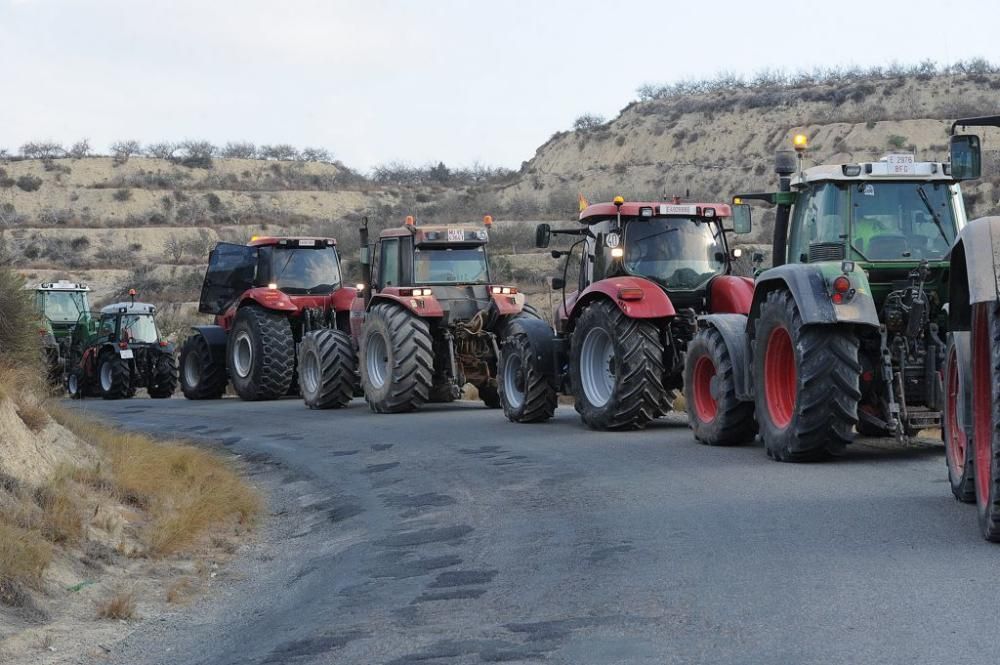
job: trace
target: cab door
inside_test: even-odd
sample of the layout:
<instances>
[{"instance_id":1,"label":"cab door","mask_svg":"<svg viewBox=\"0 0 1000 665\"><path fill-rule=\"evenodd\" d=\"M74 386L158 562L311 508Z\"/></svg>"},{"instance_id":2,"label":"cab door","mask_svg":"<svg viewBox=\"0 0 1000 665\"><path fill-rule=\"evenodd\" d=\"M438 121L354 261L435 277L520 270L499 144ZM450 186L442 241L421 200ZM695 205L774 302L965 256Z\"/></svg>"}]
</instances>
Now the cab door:
<instances>
[{"instance_id":1,"label":"cab door","mask_svg":"<svg viewBox=\"0 0 1000 665\"><path fill-rule=\"evenodd\" d=\"M199 311L203 313L217 315L221 314L243 293L254 286L257 266L257 247L253 247L228 243L220 243L210 252L209 263L201 293Z\"/></svg>"}]
</instances>

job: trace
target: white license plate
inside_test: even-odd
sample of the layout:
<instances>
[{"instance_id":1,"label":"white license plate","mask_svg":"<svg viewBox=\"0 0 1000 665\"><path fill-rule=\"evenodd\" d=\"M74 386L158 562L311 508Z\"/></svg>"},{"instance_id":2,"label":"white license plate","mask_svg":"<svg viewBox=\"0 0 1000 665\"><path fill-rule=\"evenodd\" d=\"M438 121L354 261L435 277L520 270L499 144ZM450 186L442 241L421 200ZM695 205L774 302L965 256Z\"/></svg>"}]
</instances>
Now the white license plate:
<instances>
[{"instance_id":1,"label":"white license plate","mask_svg":"<svg viewBox=\"0 0 1000 665\"><path fill-rule=\"evenodd\" d=\"M119 350L120 357L123 359L133 359L134 357L133 351L130 349L125 349L123 350Z\"/></svg>"}]
</instances>

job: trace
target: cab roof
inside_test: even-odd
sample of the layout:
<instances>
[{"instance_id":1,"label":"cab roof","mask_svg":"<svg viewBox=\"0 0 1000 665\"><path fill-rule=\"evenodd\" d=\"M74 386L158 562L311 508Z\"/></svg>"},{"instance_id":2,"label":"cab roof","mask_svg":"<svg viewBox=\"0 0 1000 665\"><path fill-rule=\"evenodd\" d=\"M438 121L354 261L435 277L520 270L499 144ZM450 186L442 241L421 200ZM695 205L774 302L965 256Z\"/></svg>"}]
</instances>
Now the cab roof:
<instances>
[{"instance_id":1,"label":"cab roof","mask_svg":"<svg viewBox=\"0 0 1000 665\"><path fill-rule=\"evenodd\" d=\"M253 236L247 245L252 247L284 245L299 246L304 246L301 241L306 241L308 246L314 246L317 244L335 246L337 241L331 237L285 237L263 236Z\"/></svg>"},{"instance_id":2,"label":"cab roof","mask_svg":"<svg viewBox=\"0 0 1000 665\"><path fill-rule=\"evenodd\" d=\"M637 217L642 216L641 209L652 208L652 217L682 216L687 217L730 217L732 213L730 205L725 203L706 203L653 201L639 202L626 201L620 207L621 216ZM596 223L616 216L619 211L618 207L612 202L589 205L579 214L579 222L587 224Z\"/></svg>"},{"instance_id":3,"label":"cab roof","mask_svg":"<svg viewBox=\"0 0 1000 665\"><path fill-rule=\"evenodd\" d=\"M832 181L842 181L846 182L861 181L899 180L920 181L955 182L950 173L950 165L942 162L917 162L912 160L912 155L888 155L879 161L848 164L835 164L814 166L792 176L791 186L800 186L813 182ZM900 157L909 158L901 163L892 160Z\"/></svg>"},{"instance_id":4,"label":"cab roof","mask_svg":"<svg viewBox=\"0 0 1000 665\"><path fill-rule=\"evenodd\" d=\"M105 306L100 310L101 314L115 314L119 313L140 314L154 314L156 310L154 305L147 303L137 302L133 303L129 302L119 302Z\"/></svg>"},{"instance_id":5,"label":"cab roof","mask_svg":"<svg viewBox=\"0 0 1000 665\"><path fill-rule=\"evenodd\" d=\"M90 287L81 283L76 283L64 280L60 280L55 282L43 282L36 287L36 290L43 291L62 291L85 292L91 291Z\"/></svg>"},{"instance_id":6,"label":"cab roof","mask_svg":"<svg viewBox=\"0 0 1000 665\"><path fill-rule=\"evenodd\" d=\"M430 224L426 225L407 225L383 230L379 237L405 237L412 236L416 245L457 243L472 244L486 244L488 240L488 227L481 224Z\"/></svg>"}]
</instances>

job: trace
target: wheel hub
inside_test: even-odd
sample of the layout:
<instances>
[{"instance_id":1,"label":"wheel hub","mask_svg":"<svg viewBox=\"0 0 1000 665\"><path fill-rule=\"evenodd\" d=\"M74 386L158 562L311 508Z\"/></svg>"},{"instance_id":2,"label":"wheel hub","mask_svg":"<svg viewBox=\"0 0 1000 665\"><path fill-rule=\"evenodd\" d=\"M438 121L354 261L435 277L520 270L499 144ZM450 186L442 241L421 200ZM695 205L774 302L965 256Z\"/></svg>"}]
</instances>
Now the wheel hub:
<instances>
[{"instance_id":1,"label":"wheel hub","mask_svg":"<svg viewBox=\"0 0 1000 665\"><path fill-rule=\"evenodd\" d=\"M693 385L693 398L695 415L703 422L709 423L716 417L718 409L714 387L717 383L716 370L713 361L707 356L700 356L695 365L692 379Z\"/></svg>"},{"instance_id":2,"label":"wheel hub","mask_svg":"<svg viewBox=\"0 0 1000 665\"><path fill-rule=\"evenodd\" d=\"M196 353L190 353L185 357L184 371L185 381L187 385L192 387L197 386L200 382L202 371L202 367L201 360Z\"/></svg>"},{"instance_id":3,"label":"wheel hub","mask_svg":"<svg viewBox=\"0 0 1000 665\"><path fill-rule=\"evenodd\" d=\"M602 407L610 401L615 389L616 379L614 361L614 345L608 332L600 328L594 328L586 334L581 348L580 361L580 372L582 388L589 402L596 407Z\"/></svg>"},{"instance_id":4,"label":"wheel hub","mask_svg":"<svg viewBox=\"0 0 1000 665\"><path fill-rule=\"evenodd\" d=\"M366 365L369 382L376 388L380 388L385 384L388 373L387 369L388 363L388 347L384 337L379 333L375 332L369 335L366 346Z\"/></svg>"},{"instance_id":5,"label":"wheel hub","mask_svg":"<svg viewBox=\"0 0 1000 665\"><path fill-rule=\"evenodd\" d=\"M765 396L769 415L773 424L780 429L786 428L791 422L794 413L797 388L797 374L794 350L789 332L785 327L776 327L769 335L765 351L764 370Z\"/></svg>"},{"instance_id":6,"label":"wheel hub","mask_svg":"<svg viewBox=\"0 0 1000 665\"><path fill-rule=\"evenodd\" d=\"M516 409L523 405L524 401L525 381L521 357L518 354L508 359L505 367L504 380L504 389L505 397L511 407Z\"/></svg>"},{"instance_id":7,"label":"wheel hub","mask_svg":"<svg viewBox=\"0 0 1000 665\"><path fill-rule=\"evenodd\" d=\"M244 378L249 376L252 369L254 358L253 345L249 334L245 331L240 331L234 340L232 357L233 363L233 367L239 377Z\"/></svg>"},{"instance_id":8,"label":"wheel hub","mask_svg":"<svg viewBox=\"0 0 1000 665\"><path fill-rule=\"evenodd\" d=\"M106 392L110 391L113 385L112 368L110 361L105 361L102 365L100 371L100 378L102 389Z\"/></svg>"},{"instance_id":9,"label":"wheel hub","mask_svg":"<svg viewBox=\"0 0 1000 665\"><path fill-rule=\"evenodd\" d=\"M320 375L318 354L314 351L304 354L302 361L302 366L300 369L300 375L302 379L304 391L309 394L313 394L317 392L320 384Z\"/></svg>"}]
</instances>

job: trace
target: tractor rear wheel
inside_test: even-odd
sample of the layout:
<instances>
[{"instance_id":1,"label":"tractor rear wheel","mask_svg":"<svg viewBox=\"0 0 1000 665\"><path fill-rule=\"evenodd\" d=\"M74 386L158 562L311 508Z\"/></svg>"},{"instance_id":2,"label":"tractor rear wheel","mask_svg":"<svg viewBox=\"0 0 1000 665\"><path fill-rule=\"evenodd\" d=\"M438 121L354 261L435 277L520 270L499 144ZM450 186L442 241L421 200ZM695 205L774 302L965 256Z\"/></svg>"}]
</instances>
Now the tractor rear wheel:
<instances>
[{"instance_id":1,"label":"tractor rear wheel","mask_svg":"<svg viewBox=\"0 0 1000 665\"><path fill-rule=\"evenodd\" d=\"M217 399L224 394L228 382L228 378L225 365L215 361L207 340L200 334L196 333L189 336L182 345L180 353L180 381L183 394L188 399L194 400Z\"/></svg>"},{"instance_id":2,"label":"tractor rear wheel","mask_svg":"<svg viewBox=\"0 0 1000 665\"><path fill-rule=\"evenodd\" d=\"M252 306L239 309L228 338L227 365L233 386L240 398L246 401L271 400L286 396L292 383L295 367L295 343L290 322L286 316Z\"/></svg>"},{"instance_id":3,"label":"tractor rear wheel","mask_svg":"<svg viewBox=\"0 0 1000 665\"><path fill-rule=\"evenodd\" d=\"M66 380L66 387L68 395L72 399L83 399L85 393L83 371L78 367L68 372Z\"/></svg>"},{"instance_id":4,"label":"tractor rear wheel","mask_svg":"<svg viewBox=\"0 0 1000 665\"><path fill-rule=\"evenodd\" d=\"M688 344L685 365L684 384L688 418L695 437L699 442L709 445L734 445L753 441L758 429L754 414L754 402L737 400L733 363L722 334L716 328L706 328L698 332Z\"/></svg>"},{"instance_id":5,"label":"tractor rear wheel","mask_svg":"<svg viewBox=\"0 0 1000 665\"><path fill-rule=\"evenodd\" d=\"M100 356L98 367L98 377L102 399L115 400L129 397L131 382L131 368L129 362L112 351L107 351Z\"/></svg>"},{"instance_id":6,"label":"tractor rear wheel","mask_svg":"<svg viewBox=\"0 0 1000 665\"><path fill-rule=\"evenodd\" d=\"M627 317L614 303L600 301L587 307L579 319L572 336L570 370L576 408L587 425L595 429L639 429L663 413L664 394L663 379L663 349L658 328L652 322Z\"/></svg>"},{"instance_id":7,"label":"tractor rear wheel","mask_svg":"<svg viewBox=\"0 0 1000 665\"><path fill-rule=\"evenodd\" d=\"M173 353L163 353L155 362L147 391L150 397L156 399L170 398L176 390L178 379L177 361Z\"/></svg>"},{"instance_id":8,"label":"tractor rear wheel","mask_svg":"<svg viewBox=\"0 0 1000 665\"><path fill-rule=\"evenodd\" d=\"M852 442L854 428L858 421L857 410L860 397L859 380L861 368L858 358L859 341L854 331L842 326L819 325L803 326L795 300L787 290L769 292L761 307L756 329L754 364L756 415L767 454L775 460L790 462L816 461Z\"/></svg>"},{"instance_id":9,"label":"tractor rear wheel","mask_svg":"<svg viewBox=\"0 0 1000 665\"><path fill-rule=\"evenodd\" d=\"M971 337L972 357L972 411L975 490L979 524L984 538L993 542L1000 542L1000 302L978 304L974 306Z\"/></svg>"},{"instance_id":10,"label":"tractor rear wheel","mask_svg":"<svg viewBox=\"0 0 1000 665\"><path fill-rule=\"evenodd\" d=\"M968 403L968 387L962 379L963 365L969 361L965 358L963 364L959 362L955 336L951 334L948 338L944 371L945 404L942 422L942 438L944 443L946 461L951 489L956 499L965 503L975 503L975 485L974 456L965 431L960 424L959 410L962 404ZM960 394L961 389L967 391L964 396Z\"/></svg>"},{"instance_id":11,"label":"tractor rear wheel","mask_svg":"<svg viewBox=\"0 0 1000 665\"><path fill-rule=\"evenodd\" d=\"M434 364L433 345L428 322L400 306L381 302L370 309L362 329L360 349L361 376L366 398L372 411L379 413L397 413L414 411L428 401L433 380Z\"/></svg>"},{"instance_id":12,"label":"tractor rear wheel","mask_svg":"<svg viewBox=\"0 0 1000 665\"><path fill-rule=\"evenodd\" d=\"M558 403L558 391L547 376L539 370L535 351L528 335L521 331L510 335L504 340L499 361L498 376L499 395L506 417L513 422L523 423L542 422L552 418Z\"/></svg>"},{"instance_id":13,"label":"tractor rear wheel","mask_svg":"<svg viewBox=\"0 0 1000 665\"><path fill-rule=\"evenodd\" d=\"M339 408L346 406L352 399L358 382L357 369L357 356L350 336L339 330L321 329L310 332L303 336L299 349L299 367L298 374L300 391L306 405L312 409L322 409Z\"/></svg>"}]
</instances>

